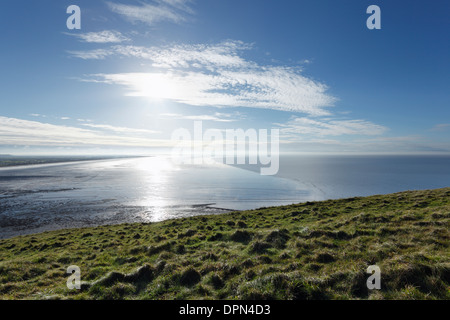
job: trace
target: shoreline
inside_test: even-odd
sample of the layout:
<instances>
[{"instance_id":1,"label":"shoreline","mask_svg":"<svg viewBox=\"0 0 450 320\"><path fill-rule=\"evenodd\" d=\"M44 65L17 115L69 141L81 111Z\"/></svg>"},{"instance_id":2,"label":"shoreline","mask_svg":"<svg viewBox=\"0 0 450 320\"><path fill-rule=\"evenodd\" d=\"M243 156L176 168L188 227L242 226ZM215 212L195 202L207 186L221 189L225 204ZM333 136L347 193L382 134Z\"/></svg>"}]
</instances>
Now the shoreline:
<instances>
[{"instance_id":1,"label":"shoreline","mask_svg":"<svg viewBox=\"0 0 450 320\"><path fill-rule=\"evenodd\" d=\"M32 228L30 233L23 230L31 230L20 222L17 223L11 222L12 226L25 228L23 229L16 229L17 235L8 236L4 237L0 232L0 241L5 240L28 236L39 235L43 233L54 232L69 230L77 230L113 226L140 224L152 224L201 217L212 217L218 215L222 215L226 214L280 208L292 206L298 206L313 203L324 203L338 201L345 201L355 199L361 199L373 197L381 197L407 193L422 192L431 192L450 189L450 187L443 187L445 188L416 190L406 190L393 193L368 195L369 196L360 196L340 198L333 198L321 200L309 200L301 202L284 205L265 206L244 210L231 209L215 207L215 203L205 204L177 205L169 206L171 208L178 207L184 210L190 210L195 213L177 217L177 216L163 220L151 221L143 219L130 220L129 215L137 214L141 216L143 212L148 212L148 207L141 206L119 205L115 207L117 211L126 211L127 218L122 221L118 221L111 223L106 222L108 221L92 222L83 225L84 221L75 221L65 227L61 228L43 225ZM113 213L109 207L104 207L102 210L112 215ZM74 212L73 214L78 214L81 212ZM201 213L196 212L200 209ZM42 230L35 232L33 230Z\"/></svg>"},{"instance_id":2,"label":"shoreline","mask_svg":"<svg viewBox=\"0 0 450 320\"><path fill-rule=\"evenodd\" d=\"M317 182L307 178L308 171L293 172L290 176L285 172L280 172L277 176L261 178L258 174L240 166L226 166L226 171L209 171L199 171L203 177L213 176L217 173L222 174L217 183L214 179L206 183L197 178L195 168L185 167L182 172L188 175L181 189L173 183L163 185L159 193L151 193L162 186L156 182L164 177L169 181L178 179L176 170L169 171L172 175L159 176L158 167L150 174L145 170L149 164L139 164L142 168L135 170L134 160L129 167L124 166L125 170L132 168L129 172L137 176L124 184L122 179L127 177L128 171L121 171L115 167L115 162L122 163L125 158L93 160L94 164L88 164L91 170L69 170L72 163L45 164L33 165L29 171L22 166L18 167L0 168L0 178L3 186L0 190L0 239L9 238L21 234L28 234L43 231L77 227L85 227L126 223L152 222L195 215L216 214L253 209L314 201L343 199L359 196L382 195L409 190L426 190L435 188L416 189L417 185L403 188L383 182L374 187L376 183L363 194L358 187L359 176L355 173L350 183L346 181L348 191L339 191L339 184L327 183L323 180ZM225 174L238 182L223 188L225 192L215 195L209 186L221 189L220 181ZM252 182L243 189L239 189L244 174ZM443 186L446 176L437 183L429 183L433 186ZM265 182L273 183L273 187L265 189ZM78 168L83 166L80 161L71 167ZM195 198L197 190L205 196ZM339 175L330 180L342 181ZM126 158L140 161L141 157ZM158 160L156 156L146 158ZM172 188L167 192L165 185ZM110 169L102 171L103 166ZM111 161L111 165L102 164ZM147 178L139 180L145 174ZM153 179L156 183L149 184ZM178 188L183 191L177 193ZM274 191L275 196L270 198ZM51 166L63 166L57 168Z\"/></svg>"},{"instance_id":3,"label":"shoreline","mask_svg":"<svg viewBox=\"0 0 450 320\"><path fill-rule=\"evenodd\" d=\"M5 217L0 223L0 229L7 229L0 232L0 241L10 239L17 237L37 235L47 232L92 228L110 226L114 226L123 224L146 223L156 223L164 221L174 220L203 215L214 215L225 214L231 212L239 212L239 210L234 210L223 208L214 207L213 204L198 204L194 205L189 205L181 206L179 209L189 213L185 216L158 221L151 221L145 218L146 214L149 212L149 208L145 207L120 205L115 207L115 211L108 207L98 207L95 211L94 215L99 217L88 220L82 218L78 221L75 220L66 222L47 224L43 223L39 224L39 219L28 219L27 224L24 223L23 219L17 219L9 217ZM78 208L73 211L69 208L63 210L65 215L69 214L79 217L81 213L90 209L82 209ZM53 211L47 214L58 214L58 208ZM199 210L202 214L197 214ZM116 216L123 216L122 218Z\"/></svg>"},{"instance_id":4,"label":"shoreline","mask_svg":"<svg viewBox=\"0 0 450 320\"><path fill-rule=\"evenodd\" d=\"M39 218L26 218L27 222L25 225L23 220L12 217L5 217L0 222L0 230L5 229L0 234L0 241L11 239L18 237L38 235L49 232L55 232L67 230L75 230L101 227L116 226L124 224L155 223L200 217L220 215L237 212L242 212L281 208L289 206L303 205L309 203L323 203L337 201L345 201L349 199L358 199L370 197L380 197L412 192L423 192L443 190L448 188L441 188L437 189L411 190L406 190L393 193L341 198L333 198L321 200L309 200L286 205L268 206L257 207L252 209L244 210L231 209L216 207L215 203L205 204L175 205L164 208L153 208L154 210L169 209L178 209L185 214L178 217L175 210L170 218L159 220L150 220L146 217L151 214L152 210L146 206L115 204L111 207L106 205L107 200L103 200L96 204L88 203L83 207L79 202L61 209L57 208L53 208L45 214L56 215L62 212L70 217L79 217L79 221L75 220L50 224L45 224L45 220L39 224ZM90 211L94 214L90 221L84 218L82 214ZM113 198L108 201L114 201Z\"/></svg>"}]
</instances>

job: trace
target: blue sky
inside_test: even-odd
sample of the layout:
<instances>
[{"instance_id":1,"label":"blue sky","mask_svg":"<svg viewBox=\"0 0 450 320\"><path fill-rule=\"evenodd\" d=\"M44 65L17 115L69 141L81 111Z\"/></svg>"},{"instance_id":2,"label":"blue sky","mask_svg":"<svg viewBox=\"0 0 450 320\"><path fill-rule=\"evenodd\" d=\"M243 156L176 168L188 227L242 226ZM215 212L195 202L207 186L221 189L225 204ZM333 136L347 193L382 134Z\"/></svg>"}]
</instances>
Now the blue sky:
<instances>
[{"instance_id":1,"label":"blue sky","mask_svg":"<svg viewBox=\"0 0 450 320\"><path fill-rule=\"evenodd\" d=\"M449 2L445 0L428 1L334 0L179 0L105 1L3 0L0 12L1 37L0 112L0 153L61 153L150 153L157 148L170 146L171 132L180 127L192 129L194 120L202 120L204 128L227 129L280 129L281 151L339 153L450 153L450 91ZM68 30L66 8L73 3L81 8L81 30ZM373 3L381 8L381 30L368 30L366 8Z\"/></svg>"}]
</instances>

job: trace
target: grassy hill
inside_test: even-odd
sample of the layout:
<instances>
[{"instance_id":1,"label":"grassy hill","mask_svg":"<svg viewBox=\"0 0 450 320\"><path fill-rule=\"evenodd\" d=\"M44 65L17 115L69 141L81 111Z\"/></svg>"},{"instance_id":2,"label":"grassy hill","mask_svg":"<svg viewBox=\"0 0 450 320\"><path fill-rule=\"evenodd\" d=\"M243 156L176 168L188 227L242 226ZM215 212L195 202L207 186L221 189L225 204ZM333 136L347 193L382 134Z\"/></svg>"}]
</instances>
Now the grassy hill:
<instances>
[{"instance_id":1,"label":"grassy hill","mask_svg":"<svg viewBox=\"0 0 450 320\"><path fill-rule=\"evenodd\" d=\"M450 299L450 252L449 248L450 188L435 190L405 192L388 195L316 202L246 211L214 216L204 216L147 224L130 224L71 230L64 230L0 240L0 299L327 299ZM81 267L82 290L70 290L66 288L67 275L66 270L71 264ZM381 290L368 290L366 268L374 263L381 268Z\"/></svg>"}]
</instances>

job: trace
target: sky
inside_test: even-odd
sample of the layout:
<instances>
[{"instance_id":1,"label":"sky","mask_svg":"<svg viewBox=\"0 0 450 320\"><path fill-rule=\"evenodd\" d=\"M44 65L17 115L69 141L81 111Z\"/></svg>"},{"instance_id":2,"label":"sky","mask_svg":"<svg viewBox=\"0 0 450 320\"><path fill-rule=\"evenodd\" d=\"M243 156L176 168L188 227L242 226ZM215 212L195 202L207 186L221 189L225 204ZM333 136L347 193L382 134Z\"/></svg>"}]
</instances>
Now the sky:
<instances>
[{"instance_id":1,"label":"sky","mask_svg":"<svg viewBox=\"0 0 450 320\"><path fill-rule=\"evenodd\" d=\"M450 153L450 18L450 2L446 0L425 1L343 0L97 0L3 0L0 10L0 154L149 154L173 146L172 133L181 127L193 132L194 121L201 121L204 129L280 130L280 151L306 153L399 154ZM366 11L370 5L378 5L381 11L381 29L368 29L366 23L370 15ZM67 7L77 5L81 11L81 29L69 29Z\"/></svg>"}]
</instances>

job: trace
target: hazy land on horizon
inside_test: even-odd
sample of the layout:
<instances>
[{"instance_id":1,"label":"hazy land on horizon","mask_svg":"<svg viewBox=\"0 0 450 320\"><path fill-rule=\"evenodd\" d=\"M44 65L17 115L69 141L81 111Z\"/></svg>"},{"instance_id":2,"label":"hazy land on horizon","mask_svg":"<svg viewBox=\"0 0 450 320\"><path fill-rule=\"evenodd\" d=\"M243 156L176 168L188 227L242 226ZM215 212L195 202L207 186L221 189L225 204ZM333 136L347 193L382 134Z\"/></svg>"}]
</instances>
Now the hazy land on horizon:
<instances>
[{"instance_id":1,"label":"hazy land on horizon","mask_svg":"<svg viewBox=\"0 0 450 320\"><path fill-rule=\"evenodd\" d=\"M102 155L20 155L0 154L0 168L21 166L36 165L41 165L59 163L73 162L86 161L93 161L123 158L136 158L140 156L136 156Z\"/></svg>"}]
</instances>

